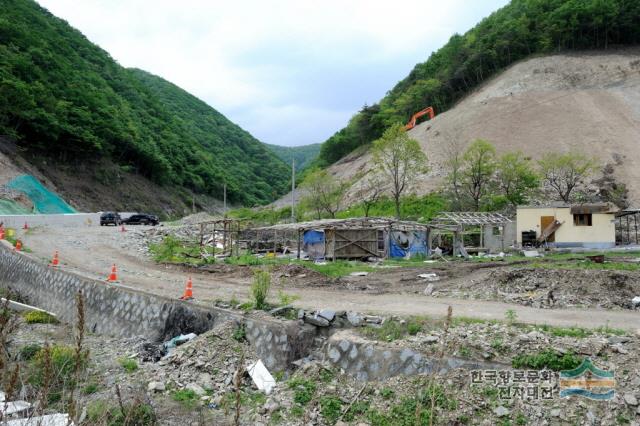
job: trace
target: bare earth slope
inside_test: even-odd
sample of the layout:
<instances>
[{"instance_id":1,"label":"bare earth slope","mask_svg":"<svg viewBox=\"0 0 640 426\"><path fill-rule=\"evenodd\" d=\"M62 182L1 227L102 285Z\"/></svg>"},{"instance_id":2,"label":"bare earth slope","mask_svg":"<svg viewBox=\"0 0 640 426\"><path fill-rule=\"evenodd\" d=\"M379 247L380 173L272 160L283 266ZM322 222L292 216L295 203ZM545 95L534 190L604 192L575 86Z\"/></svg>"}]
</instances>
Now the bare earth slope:
<instances>
[{"instance_id":1,"label":"bare earth slope","mask_svg":"<svg viewBox=\"0 0 640 426\"><path fill-rule=\"evenodd\" d=\"M547 151L564 151L576 149L598 157L604 163L615 164L615 177L628 185L632 205L640 203L640 135L640 49L626 49L609 52L562 54L528 59L513 66L464 99L454 108L412 129L409 134L419 141L429 160L431 171L416 182L414 192L425 193L437 187L445 174L443 165L448 147L457 143L463 148L477 138L488 139L500 152L518 149L535 160ZM353 153L332 166L329 171L342 178L350 178L356 173L367 168L371 158L368 153Z\"/></svg>"}]
</instances>

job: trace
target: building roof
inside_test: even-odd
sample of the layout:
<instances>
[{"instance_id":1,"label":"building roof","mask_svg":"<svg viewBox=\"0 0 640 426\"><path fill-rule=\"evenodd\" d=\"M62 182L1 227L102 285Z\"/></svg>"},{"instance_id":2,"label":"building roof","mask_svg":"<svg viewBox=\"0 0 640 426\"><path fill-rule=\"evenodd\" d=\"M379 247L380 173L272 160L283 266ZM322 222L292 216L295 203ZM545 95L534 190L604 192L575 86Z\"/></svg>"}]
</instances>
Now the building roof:
<instances>
[{"instance_id":1,"label":"building roof","mask_svg":"<svg viewBox=\"0 0 640 426\"><path fill-rule=\"evenodd\" d=\"M438 216L432 223L436 224L455 225L501 225L510 222L512 220L499 213L491 212L441 212Z\"/></svg>"},{"instance_id":2,"label":"building roof","mask_svg":"<svg viewBox=\"0 0 640 426\"><path fill-rule=\"evenodd\" d=\"M341 229L372 228L387 228L390 226L397 230L426 230L432 226L414 221L405 221L388 218L376 217L363 217L361 218L337 219L325 219L313 221L280 224L269 226L253 228L254 230L261 231L272 230L293 231L313 229L326 229L337 228Z\"/></svg>"},{"instance_id":3,"label":"building roof","mask_svg":"<svg viewBox=\"0 0 640 426\"><path fill-rule=\"evenodd\" d=\"M567 208L570 209L572 214L603 213L610 214L616 213L620 211L620 209L611 203L604 202L592 203L571 204L562 202L553 202L545 205L526 205L517 207L518 210L529 209Z\"/></svg>"}]
</instances>

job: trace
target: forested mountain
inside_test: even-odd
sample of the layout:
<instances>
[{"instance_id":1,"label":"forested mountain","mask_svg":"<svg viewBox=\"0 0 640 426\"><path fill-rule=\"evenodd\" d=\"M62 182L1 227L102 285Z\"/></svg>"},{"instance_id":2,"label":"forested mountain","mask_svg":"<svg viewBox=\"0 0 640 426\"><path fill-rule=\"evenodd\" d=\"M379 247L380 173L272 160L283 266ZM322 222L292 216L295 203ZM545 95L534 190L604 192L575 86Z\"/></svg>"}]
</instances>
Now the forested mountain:
<instances>
[{"instance_id":1,"label":"forested mountain","mask_svg":"<svg viewBox=\"0 0 640 426\"><path fill-rule=\"evenodd\" d=\"M283 146L267 144L267 147L286 163L290 165L293 159L295 159L295 164L296 170L304 170L318 155L321 145L318 143L308 145L288 147L287 146Z\"/></svg>"},{"instance_id":2,"label":"forested mountain","mask_svg":"<svg viewBox=\"0 0 640 426\"><path fill-rule=\"evenodd\" d=\"M369 143L378 138L387 127L396 122L406 122L413 113L429 106L434 106L437 113L447 110L468 93L509 65L530 55L581 49L606 49L618 45L634 45L640 43L640 2L636 0L512 0L510 4L495 12L465 34L452 36L448 43L430 56L427 61L417 64L407 77L398 83L378 104L363 107L350 121L347 126L323 143L317 162L322 166L332 164L358 147Z\"/></svg>"},{"instance_id":3,"label":"forested mountain","mask_svg":"<svg viewBox=\"0 0 640 426\"><path fill-rule=\"evenodd\" d=\"M230 201L250 205L267 202L286 190L290 168L257 140L208 105L167 81L138 70L125 69L115 62L108 53L91 43L78 31L54 16L31 0L0 0L0 133L15 139L30 155L44 157L63 164L77 164L110 159L124 171L142 175L159 184L182 187L194 192L221 197L225 182Z\"/></svg>"}]
</instances>

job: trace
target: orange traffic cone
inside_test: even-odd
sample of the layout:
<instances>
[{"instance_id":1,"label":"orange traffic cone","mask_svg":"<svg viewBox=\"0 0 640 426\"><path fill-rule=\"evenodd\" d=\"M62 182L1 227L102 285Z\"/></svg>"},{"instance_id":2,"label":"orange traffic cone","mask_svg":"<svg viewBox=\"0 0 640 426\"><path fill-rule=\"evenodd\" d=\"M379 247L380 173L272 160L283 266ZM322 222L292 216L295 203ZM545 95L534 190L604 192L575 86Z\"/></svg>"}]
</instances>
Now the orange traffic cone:
<instances>
[{"instance_id":1,"label":"orange traffic cone","mask_svg":"<svg viewBox=\"0 0 640 426\"><path fill-rule=\"evenodd\" d=\"M180 300L188 300L193 299L193 298L192 280L190 276L187 281L184 293L182 297L180 297Z\"/></svg>"},{"instance_id":2,"label":"orange traffic cone","mask_svg":"<svg viewBox=\"0 0 640 426\"><path fill-rule=\"evenodd\" d=\"M117 273L116 266L117 265L113 264L110 275L109 276L107 280L109 282L115 282L119 279L117 279Z\"/></svg>"},{"instance_id":3,"label":"orange traffic cone","mask_svg":"<svg viewBox=\"0 0 640 426\"><path fill-rule=\"evenodd\" d=\"M15 246L15 250L17 251L21 251L22 249L22 245L21 240L16 240Z\"/></svg>"},{"instance_id":4,"label":"orange traffic cone","mask_svg":"<svg viewBox=\"0 0 640 426\"><path fill-rule=\"evenodd\" d=\"M50 266L54 267L58 267L59 265L59 256L58 251L55 251L53 258L50 264Z\"/></svg>"},{"instance_id":5,"label":"orange traffic cone","mask_svg":"<svg viewBox=\"0 0 640 426\"><path fill-rule=\"evenodd\" d=\"M121 227L121 232L125 232L127 231L124 225L124 223Z\"/></svg>"},{"instance_id":6,"label":"orange traffic cone","mask_svg":"<svg viewBox=\"0 0 640 426\"><path fill-rule=\"evenodd\" d=\"M29 228L27 223L25 220L25 223L23 227L24 230L28 230Z\"/></svg>"}]
</instances>

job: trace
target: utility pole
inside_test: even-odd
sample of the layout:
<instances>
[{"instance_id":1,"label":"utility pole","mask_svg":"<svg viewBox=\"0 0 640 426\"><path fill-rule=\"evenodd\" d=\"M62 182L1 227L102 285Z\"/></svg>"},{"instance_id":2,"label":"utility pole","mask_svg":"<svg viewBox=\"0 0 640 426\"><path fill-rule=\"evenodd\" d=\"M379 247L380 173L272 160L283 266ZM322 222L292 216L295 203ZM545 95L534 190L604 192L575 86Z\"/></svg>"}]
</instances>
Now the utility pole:
<instances>
[{"instance_id":1,"label":"utility pole","mask_svg":"<svg viewBox=\"0 0 640 426\"><path fill-rule=\"evenodd\" d=\"M291 198L291 217L292 223L296 223L295 214L295 160L296 159L292 158L292 177Z\"/></svg>"},{"instance_id":2,"label":"utility pole","mask_svg":"<svg viewBox=\"0 0 640 426\"><path fill-rule=\"evenodd\" d=\"M227 187L226 183L224 183L223 188L223 216L226 217L227 209Z\"/></svg>"}]
</instances>

